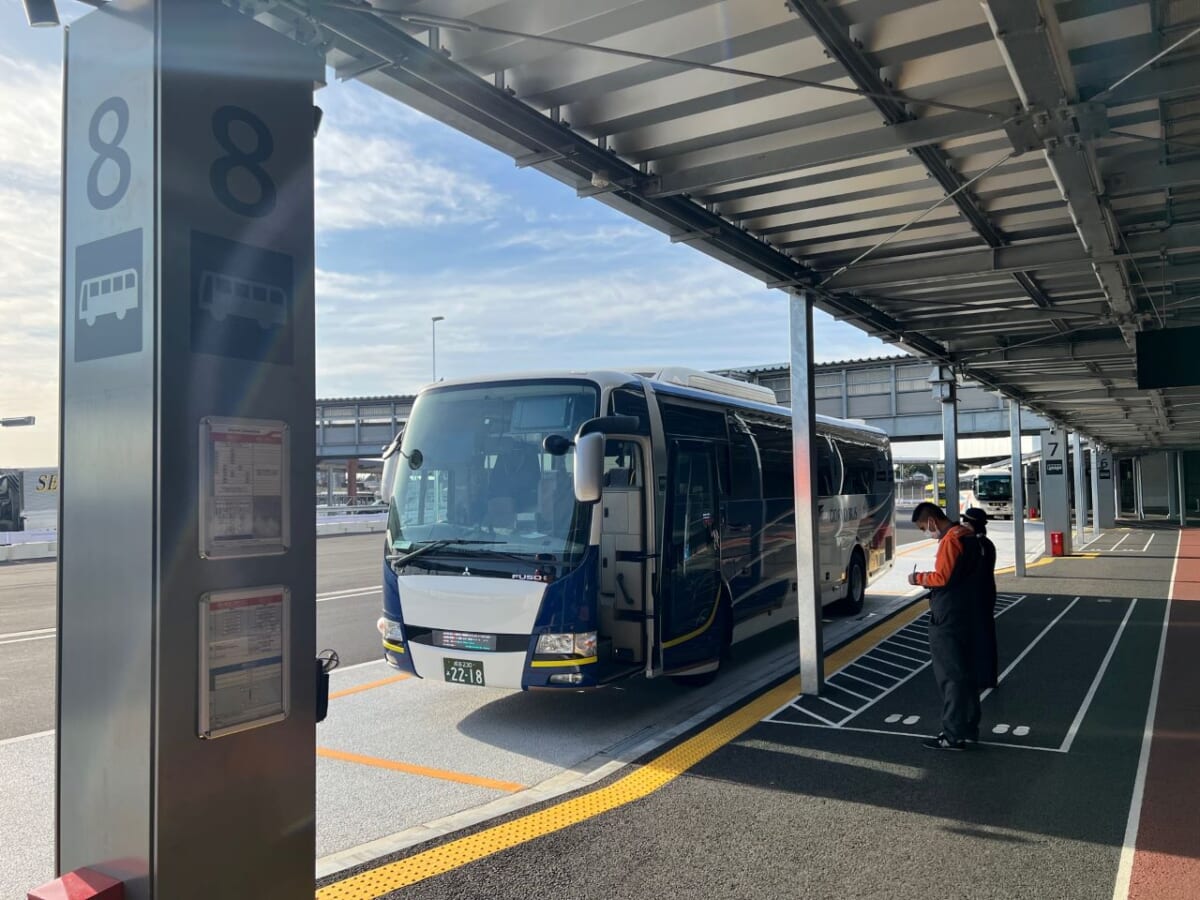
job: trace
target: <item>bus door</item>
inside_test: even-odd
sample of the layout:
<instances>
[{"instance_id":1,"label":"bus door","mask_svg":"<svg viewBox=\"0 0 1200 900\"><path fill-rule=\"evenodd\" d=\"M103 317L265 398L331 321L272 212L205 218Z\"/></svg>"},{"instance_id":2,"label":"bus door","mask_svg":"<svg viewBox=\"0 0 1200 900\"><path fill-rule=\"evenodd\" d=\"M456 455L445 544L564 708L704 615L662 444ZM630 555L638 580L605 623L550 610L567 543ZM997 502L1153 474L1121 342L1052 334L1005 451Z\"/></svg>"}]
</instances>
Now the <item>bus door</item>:
<instances>
[{"instance_id":1,"label":"bus door","mask_svg":"<svg viewBox=\"0 0 1200 900\"><path fill-rule=\"evenodd\" d=\"M610 437L606 440L603 489L601 498L599 619L601 640L611 640L611 657L615 664L644 665L647 644L646 625L646 599L649 587L647 548L646 467L649 448L644 438L626 437Z\"/></svg>"},{"instance_id":2,"label":"bus door","mask_svg":"<svg viewBox=\"0 0 1200 900\"><path fill-rule=\"evenodd\" d=\"M679 440L671 442L668 455L666 506L659 575L658 636L663 671L669 673L717 658L721 650L724 626L718 616L721 587L721 552L716 447L708 442Z\"/></svg>"}]
</instances>

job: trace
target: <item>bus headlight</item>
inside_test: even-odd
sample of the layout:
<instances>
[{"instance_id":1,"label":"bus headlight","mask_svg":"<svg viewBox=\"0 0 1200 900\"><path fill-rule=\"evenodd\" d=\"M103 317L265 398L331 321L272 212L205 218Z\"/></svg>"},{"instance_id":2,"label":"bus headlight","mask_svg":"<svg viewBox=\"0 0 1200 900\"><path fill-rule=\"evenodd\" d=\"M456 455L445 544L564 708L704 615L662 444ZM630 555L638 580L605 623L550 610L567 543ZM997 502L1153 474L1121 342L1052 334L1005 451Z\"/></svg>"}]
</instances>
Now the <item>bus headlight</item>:
<instances>
[{"instance_id":1,"label":"bus headlight","mask_svg":"<svg viewBox=\"0 0 1200 900\"><path fill-rule=\"evenodd\" d=\"M595 655L597 644L597 635L595 631L575 634L544 634L539 636L536 648L536 654L557 655L575 655L590 657Z\"/></svg>"},{"instance_id":2,"label":"bus headlight","mask_svg":"<svg viewBox=\"0 0 1200 900\"><path fill-rule=\"evenodd\" d=\"M399 622L385 617L380 617L377 622L377 628L384 640L399 643L404 641L403 625Z\"/></svg>"}]
</instances>

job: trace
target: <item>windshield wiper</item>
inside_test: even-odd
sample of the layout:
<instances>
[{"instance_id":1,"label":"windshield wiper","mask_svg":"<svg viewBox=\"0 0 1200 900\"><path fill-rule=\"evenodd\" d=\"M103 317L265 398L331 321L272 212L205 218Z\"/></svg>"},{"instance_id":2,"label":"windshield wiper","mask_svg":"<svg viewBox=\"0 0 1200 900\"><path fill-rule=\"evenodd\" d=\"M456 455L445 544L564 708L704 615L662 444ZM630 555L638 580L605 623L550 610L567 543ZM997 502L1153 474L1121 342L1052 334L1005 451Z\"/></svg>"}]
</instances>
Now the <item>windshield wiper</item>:
<instances>
[{"instance_id":1,"label":"windshield wiper","mask_svg":"<svg viewBox=\"0 0 1200 900\"><path fill-rule=\"evenodd\" d=\"M387 558L394 568L405 565L412 560L429 552L449 546L480 545L486 545L508 543L504 541L488 540L438 539L419 543L417 548L406 553L389 555Z\"/></svg>"}]
</instances>

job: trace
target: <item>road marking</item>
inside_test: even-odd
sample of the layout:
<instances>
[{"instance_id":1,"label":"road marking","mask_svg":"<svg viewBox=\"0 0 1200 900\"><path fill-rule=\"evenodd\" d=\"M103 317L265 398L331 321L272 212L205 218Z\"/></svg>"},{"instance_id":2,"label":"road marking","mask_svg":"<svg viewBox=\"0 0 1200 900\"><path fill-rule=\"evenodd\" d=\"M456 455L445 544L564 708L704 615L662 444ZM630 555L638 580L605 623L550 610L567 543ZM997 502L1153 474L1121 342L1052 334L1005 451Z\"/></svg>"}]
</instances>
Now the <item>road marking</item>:
<instances>
[{"instance_id":1,"label":"road marking","mask_svg":"<svg viewBox=\"0 0 1200 900\"><path fill-rule=\"evenodd\" d=\"M513 792L526 789L526 785L518 783L500 781L473 775L360 755L318 746L316 753L318 757L354 763L416 775L508 792Z\"/></svg>"},{"instance_id":2,"label":"road marking","mask_svg":"<svg viewBox=\"0 0 1200 900\"><path fill-rule=\"evenodd\" d=\"M53 635L56 629L52 627L48 628L38 629L19 632L4 633L0 633L0 640L33 636L38 635Z\"/></svg>"},{"instance_id":3,"label":"road marking","mask_svg":"<svg viewBox=\"0 0 1200 900\"><path fill-rule=\"evenodd\" d=\"M29 637L17 638L9 640L0 639L0 646L33 641L46 640L52 640L57 636L53 633Z\"/></svg>"},{"instance_id":4,"label":"road marking","mask_svg":"<svg viewBox=\"0 0 1200 900\"><path fill-rule=\"evenodd\" d=\"M910 731L906 732L850 726L841 726L837 730L841 732L848 732L897 736L909 738L927 738L928 735ZM1027 750L1054 753L1061 753L1060 748L1005 742L978 741L979 746L1001 747L1008 749ZM788 726L814 728L826 728L828 727L812 723L781 720L773 723Z\"/></svg>"},{"instance_id":5,"label":"road marking","mask_svg":"<svg viewBox=\"0 0 1200 900\"><path fill-rule=\"evenodd\" d=\"M339 600L370 596L382 593L382 587L376 587L372 588L360 588L322 594L317 594L316 603L326 602L332 600Z\"/></svg>"},{"instance_id":6,"label":"road marking","mask_svg":"<svg viewBox=\"0 0 1200 900\"><path fill-rule=\"evenodd\" d=\"M1181 529L1177 542L1168 598L1166 602L1156 663L1144 726L1138 765L1130 803L1130 808L1112 900L1127 900L1129 892L1152 740L1172 602L1171 598L1176 594L1175 586L1183 534Z\"/></svg>"},{"instance_id":7,"label":"road marking","mask_svg":"<svg viewBox=\"0 0 1200 900\"><path fill-rule=\"evenodd\" d=\"M43 737L54 735L54 729L4 739L0 739L0 746L3 746L28 741Z\"/></svg>"},{"instance_id":8,"label":"road marking","mask_svg":"<svg viewBox=\"0 0 1200 900\"><path fill-rule=\"evenodd\" d=\"M1156 534L1151 533L1150 537L1146 544L1142 549L1142 552L1146 552L1148 549Z\"/></svg>"},{"instance_id":9,"label":"road marking","mask_svg":"<svg viewBox=\"0 0 1200 900\"><path fill-rule=\"evenodd\" d=\"M376 688L396 683L411 678L406 674L396 674L398 675L354 687L345 689L330 693L329 699L332 700L355 694Z\"/></svg>"},{"instance_id":10,"label":"road marking","mask_svg":"<svg viewBox=\"0 0 1200 900\"><path fill-rule=\"evenodd\" d=\"M1122 538L1113 545L1113 547L1109 548L1110 551L1115 550L1130 536L1128 532Z\"/></svg>"},{"instance_id":11,"label":"road marking","mask_svg":"<svg viewBox=\"0 0 1200 900\"><path fill-rule=\"evenodd\" d=\"M1053 619L997 678L997 685L1005 679L1019 663L1040 641L1059 620L1081 599L1077 595L1058 616ZM980 703L995 689L989 688L980 694Z\"/></svg>"},{"instance_id":12,"label":"road marking","mask_svg":"<svg viewBox=\"0 0 1200 900\"><path fill-rule=\"evenodd\" d=\"M1117 631L1112 640L1109 648L1082 704L1068 731L1061 748L1065 753L1069 751L1089 707L1097 691L1102 678L1107 669L1112 658L1120 638L1123 633L1138 600L1134 597L1129 605Z\"/></svg>"},{"instance_id":13,"label":"road marking","mask_svg":"<svg viewBox=\"0 0 1200 900\"><path fill-rule=\"evenodd\" d=\"M881 648L876 649L874 652L878 654L883 654L902 659L910 663L921 663L927 661L926 659L918 657L909 656Z\"/></svg>"},{"instance_id":14,"label":"road marking","mask_svg":"<svg viewBox=\"0 0 1200 900\"><path fill-rule=\"evenodd\" d=\"M798 676L793 676L625 776L601 788L427 850L331 884L316 892L316 900L360 900L378 897L534 839L561 830L647 796L667 784L763 720L772 712L790 706L802 686ZM838 670L923 612L927 605L919 602L909 617L903 614L881 623L825 659L825 671Z\"/></svg>"}]
</instances>

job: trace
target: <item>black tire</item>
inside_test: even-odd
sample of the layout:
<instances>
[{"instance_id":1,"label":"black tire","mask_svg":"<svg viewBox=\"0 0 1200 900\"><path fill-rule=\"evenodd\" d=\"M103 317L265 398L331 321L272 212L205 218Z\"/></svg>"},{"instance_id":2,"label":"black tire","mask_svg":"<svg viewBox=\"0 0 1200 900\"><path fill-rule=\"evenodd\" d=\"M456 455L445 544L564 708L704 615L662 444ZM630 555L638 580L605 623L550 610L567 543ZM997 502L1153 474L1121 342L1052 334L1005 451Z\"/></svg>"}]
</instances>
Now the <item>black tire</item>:
<instances>
[{"instance_id":1,"label":"black tire","mask_svg":"<svg viewBox=\"0 0 1200 900\"><path fill-rule=\"evenodd\" d=\"M839 602L839 607L846 615L855 615L861 612L864 606L867 577L865 561L861 551L857 549L853 552L846 574L847 593Z\"/></svg>"}]
</instances>

